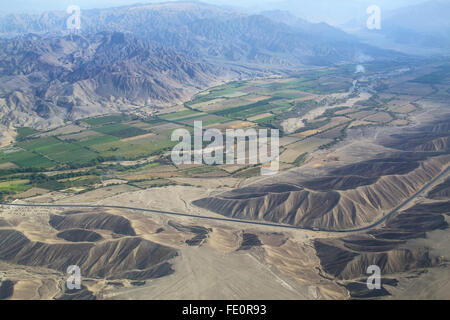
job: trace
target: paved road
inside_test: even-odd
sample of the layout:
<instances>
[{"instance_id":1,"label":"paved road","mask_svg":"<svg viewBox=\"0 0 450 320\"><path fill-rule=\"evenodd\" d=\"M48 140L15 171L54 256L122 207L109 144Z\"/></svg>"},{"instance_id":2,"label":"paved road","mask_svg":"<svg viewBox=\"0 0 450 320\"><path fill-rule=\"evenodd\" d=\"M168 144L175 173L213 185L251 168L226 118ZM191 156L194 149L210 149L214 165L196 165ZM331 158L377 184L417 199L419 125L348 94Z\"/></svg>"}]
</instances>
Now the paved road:
<instances>
[{"instance_id":1,"label":"paved road","mask_svg":"<svg viewBox=\"0 0 450 320\"><path fill-rule=\"evenodd\" d=\"M378 226L407 205L436 182L450 171L450 167L447 167L444 171L423 187L417 192L398 206L378 220L370 225L356 229L340 230L334 230L319 228L305 227L301 227L274 223L225 218L200 216L189 214L158 210L132 207L107 205L68 204L25 204L5 203L0 205L5 205L19 207L32 207L55 208L80 208L103 209L115 209L135 211L152 213L164 215L192 218L202 220L217 221L221 222L245 224L259 226L268 226L276 228L282 228L333 233L351 233L365 231L372 229Z\"/></svg>"}]
</instances>

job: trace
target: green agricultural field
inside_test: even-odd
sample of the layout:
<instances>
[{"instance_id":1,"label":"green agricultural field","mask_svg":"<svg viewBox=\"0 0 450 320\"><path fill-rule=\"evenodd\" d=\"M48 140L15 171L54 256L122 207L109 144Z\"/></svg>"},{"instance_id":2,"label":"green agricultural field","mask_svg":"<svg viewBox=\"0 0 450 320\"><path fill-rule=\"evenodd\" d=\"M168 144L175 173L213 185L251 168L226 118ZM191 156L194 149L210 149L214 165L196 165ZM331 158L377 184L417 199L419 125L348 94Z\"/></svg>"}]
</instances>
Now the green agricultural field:
<instances>
[{"instance_id":1,"label":"green agricultural field","mask_svg":"<svg viewBox=\"0 0 450 320\"><path fill-rule=\"evenodd\" d=\"M133 127L148 131L150 131L150 130L158 125L165 123L165 121L163 120L157 119L154 119L150 120L135 120L123 123L132 127Z\"/></svg>"},{"instance_id":2,"label":"green agricultural field","mask_svg":"<svg viewBox=\"0 0 450 320\"><path fill-rule=\"evenodd\" d=\"M34 129L27 127L20 127L22 128L17 128L17 135L16 140L20 141L33 134L37 133L38 131Z\"/></svg>"},{"instance_id":3,"label":"green agricultural field","mask_svg":"<svg viewBox=\"0 0 450 320\"><path fill-rule=\"evenodd\" d=\"M130 168L130 169L126 167L125 166L123 170L119 170L123 173L123 172L130 173L134 173L154 168L160 165L160 163L158 162L151 162L153 163L149 163L142 166L134 167Z\"/></svg>"},{"instance_id":4,"label":"green agricultural field","mask_svg":"<svg viewBox=\"0 0 450 320\"><path fill-rule=\"evenodd\" d=\"M121 160L135 160L141 157L149 156L155 154L159 153L176 145L178 143L170 141L170 138L157 136L159 137L151 139L145 139L144 141L140 141L136 142L130 141L125 142L121 141L117 141L108 143L104 143L90 146L90 150L91 149L102 155L100 156L111 158L109 157L114 157Z\"/></svg>"},{"instance_id":5,"label":"green agricultural field","mask_svg":"<svg viewBox=\"0 0 450 320\"><path fill-rule=\"evenodd\" d=\"M70 178L58 179L59 178L54 176L48 177L44 175L33 179L31 183L32 185L37 187L42 188L53 191L57 191L70 188L81 187L87 187L97 183L101 183L101 177L93 175L82 176Z\"/></svg>"},{"instance_id":6,"label":"green agricultural field","mask_svg":"<svg viewBox=\"0 0 450 320\"><path fill-rule=\"evenodd\" d=\"M116 123L121 122L125 119L124 115L110 115L106 116L99 117L93 118L89 118L82 121L92 126L96 126L103 125L111 123Z\"/></svg>"},{"instance_id":7,"label":"green agricultural field","mask_svg":"<svg viewBox=\"0 0 450 320\"><path fill-rule=\"evenodd\" d=\"M53 146L58 146L63 144L64 142L61 141L54 137L46 137L48 138L43 138L27 140L22 142L19 142L17 145L22 148L31 151L38 151L41 149L45 150L46 149L50 148Z\"/></svg>"},{"instance_id":8,"label":"green agricultural field","mask_svg":"<svg viewBox=\"0 0 450 320\"><path fill-rule=\"evenodd\" d=\"M93 176L86 176L84 177L80 177L74 180L63 181L59 181L64 184L64 188L71 188L82 187L91 185L102 182L101 181L101 177Z\"/></svg>"},{"instance_id":9,"label":"green agricultural field","mask_svg":"<svg viewBox=\"0 0 450 320\"><path fill-rule=\"evenodd\" d=\"M325 94L330 92L341 93L346 92L352 87L352 83L349 81L339 81L335 80L335 81L326 82L322 82L320 83L312 89L312 92L321 94Z\"/></svg>"},{"instance_id":10,"label":"green agricultural field","mask_svg":"<svg viewBox=\"0 0 450 320\"><path fill-rule=\"evenodd\" d=\"M0 182L0 193L3 193L12 194L24 192L28 190L33 186L28 183L31 181L24 179L22 180L14 180L10 181Z\"/></svg>"},{"instance_id":11,"label":"green agricultural field","mask_svg":"<svg viewBox=\"0 0 450 320\"><path fill-rule=\"evenodd\" d=\"M94 128L94 130L100 133L111 135L122 139L142 135L148 133L148 132L139 128L130 126L125 124L115 123L114 124L110 124L106 125L96 128Z\"/></svg>"},{"instance_id":12,"label":"green agricultural field","mask_svg":"<svg viewBox=\"0 0 450 320\"><path fill-rule=\"evenodd\" d=\"M254 103L246 105L231 108L216 112L214 113L219 116L223 116L238 119L244 119L260 114L270 111L274 107L269 103L275 99L270 98L265 100Z\"/></svg>"},{"instance_id":13,"label":"green agricultural field","mask_svg":"<svg viewBox=\"0 0 450 320\"><path fill-rule=\"evenodd\" d=\"M44 138L23 142L18 144L21 148L38 153L59 163L63 163L82 164L91 161L100 155L74 143L65 142L53 137L48 138Z\"/></svg>"},{"instance_id":14,"label":"green agricultural field","mask_svg":"<svg viewBox=\"0 0 450 320\"><path fill-rule=\"evenodd\" d=\"M62 152L49 154L48 156L52 159L61 163L76 164L83 164L91 161L99 157L99 154L85 148L74 145L70 145L68 149Z\"/></svg>"},{"instance_id":15,"label":"green agricultural field","mask_svg":"<svg viewBox=\"0 0 450 320\"><path fill-rule=\"evenodd\" d=\"M177 129L185 129L191 133L191 135L193 134L194 130L193 126L187 126L181 127L182 126L172 129L166 129L158 132L157 138L155 139L163 139L170 140L173 132ZM203 125L204 126L205 126L204 122Z\"/></svg>"},{"instance_id":16,"label":"green agricultural field","mask_svg":"<svg viewBox=\"0 0 450 320\"><path fill-rule=\"evenodd\" d=\"M234 82L230 83L210 89L208 94L201 94L194 97L188 104L190 106L194 105L219 98L230 98L242 96L247 95L238 91L249 87L250 83L243 82L237 81L239 82Z\"/></svg>"},{"instance_id":17,"label":"green agricultural field","mask_svg":"<svg viewBox=\"0 0 450 320\"><path fill-rule=\"evenodd\" d=\"M189 116L174 120L172 120L176 122L180 123L179 122L183 123L190 122L192 122L188 120L195 120L199 119L200 120L206 116L208 116L207 114L203 113L199 113Z\"/></svg>"},{"instance_id":18,"label":"green agricultural field","mask_svg":"<svg viewBox=\"0 0 450 320\"><path fill-rule=\"evenodd\" d=\"M55 166L55 163L54 163L48 159L41 156L28 151L18 151L16 152L8 153L4 153L0 154L0 163L4 163L11 162L22 168L49 168Z\"/></svg>"},{"instance_id":19,"label":"green agricultural field","mask_svg":"<svg viewBox=\"0 0 450 320\"><path fill-rule=\"evenodd\" d=\"M156 126L157 125L164 123L164 121L162 121L158 118L149 118L151 119L140 120L144 123Z\"/></svg>"},{"instance_id":20,"label":"green agricultural field","mask_svg":"<svg viewBox=\"0 0 450 320\"><path fill-rule=\"evenodd\" d=\"M274 94L274 97L281 99L290 99L290 100L299 98L304 96L304 93L294 90L281 90L283 91L279 91ZM301 91L306 91L310 89L308 88L303 88L305 89Z\"/></svg>"},{"instance_id":21,"label":"green agricultural field","mask_svg":"<svg viewBox=\"0 0 450 320\"><path fill-rule=\"evenodd\" d=\"M248 108L244 108L244 110L240 110L236 109L236 111L228 114L227 116L235 119L239 119L243 120L262 114L269 112L273 109L273 105L269 103L258 103L251 106L253 107Z\"/></svg>"},{"instance_id":22,"label":"green agricultural field","mask_svg":"<svg viewBox=\"0 0 450 320\"><path fill-rule=\"evenodd\" d=\"M113 137L115 136L101 134L99 133L98 135L94 135L89 137L85 140L84 140L77 142L78 145L86 147L99 144L108 143L121 140L117 137Z\"/></svg>"},{"instance_id":23,"label":"green agricultural field","mask_svg":"<svg viewBox=\"0 0 450 320\"><path fill-rule=\"evenodd\" d=\"M239 91L234 91L236 92L231 92L233 93L223 95L223 97L228 98L236 98L246 96L248 95L248 93Z\"/></svg>"},{"instance_id":24,"label":"green agricultural field","mask_svg":"<svg viewBox=\"0 0 450 320\"><path fill-rule=\"evenodd\" d=\"M271 103L274 107L275 108L271 111L274 112L278 112L290 110L292 108L292 104L289 102L285 100L280 100L282 101L276 101Z\"/></svg>"},{"instance_id":25,"label":"green agricultural field","mask_svg":"<svg viewBox=\"0 0 450 320\"><path fill-rule=\"evenodd\" d=\"M176 112L164 114L148 119L139 119L119 114L114 114L84 119L83 122L91 126L89 130L81 131L71 139L63 140L56 137L30 138L37 131L30 128L18 128L18 141L16 145L24 150L10 153L0 152L0 163L11 163L23 168L50 168L59 165L81 165L94 163L98 160L136 160L140 158L163 153L178 143L170 141L173 131L178 128L184 128L192 132L194 121L202 121L204 127L218 125L239 120L245 121L250 118L260 129L274 126L288 114L298 115L318 106L317 102L312 98L306 101L296 101L297 98L307 96L311 93L334 92L346 90L349 84L342 76L347 72L353 75L354 69L350 68L346 70L340 69L324 69L302 72L296 78L238 81L219 86L199 94L186 104L187 107ZM314 129L328 123L329 118L321 122L309 123L299 131ZM208 174L210 169L195 169L201 172L185 171L186 176L198 174ZM205 104L205 112L189 109L189 106L198 106ZM67 184L54 180L57 188L67 187ZM292 162L300 155L292 155Z\"/></svg>"},{"instance_id":26,"label":"green agricultural field","mask_svg":"<svg viewBox=\"0 0 450 320\"><path fill-rule=\"evenodd\" d=\"M216 118L208 119L203 121L203 123L202 123L204 127L207 126L215 124L221 124L229 122L233 121L232 120L228 118L222 117L218 117Z\"/></svg>"}]
</instances>

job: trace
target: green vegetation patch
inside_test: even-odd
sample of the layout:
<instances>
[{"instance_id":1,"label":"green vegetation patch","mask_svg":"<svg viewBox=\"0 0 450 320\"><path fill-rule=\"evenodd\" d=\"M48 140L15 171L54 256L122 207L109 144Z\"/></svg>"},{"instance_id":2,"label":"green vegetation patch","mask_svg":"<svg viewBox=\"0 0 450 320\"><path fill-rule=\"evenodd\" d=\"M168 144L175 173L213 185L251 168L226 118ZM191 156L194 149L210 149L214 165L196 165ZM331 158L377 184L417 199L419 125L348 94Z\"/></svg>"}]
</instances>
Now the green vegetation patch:
<instances>
[{"instance_id":1,"label":"green vegetation patch","mask_svg":"<svg viewBox=\"0 0 450 320\"><path fill-rule=\"evenodd\" d=\"M18 143L17 145L22 148L31 151L38 151L45 150L43 151L50 149L50 148L60 146L64 144L65 143L61 141L54 137L48 137L46 138L32 139Z\"/></svg>"},{"instance_id":2,"label":"green vegetation patch","mask_svg":"<svg viewBox=\"0 0 450 320\"><path fill-rule=\"evenodd\" d=\"M59 162L63 163L74 164L83 164L91 161L98 158L98 154L92 151L82 147L71 144L66 150L61 152L49 154L48 156L52 159Z\"/></svg>"},{"instance_id":3,"label":"green vegetation patch","mask_svg":"<svg viewBox=\"0 0 450 320\"><path fill-rule=\"evenodd\" d=\"M170 180L164 179L153 179L155 180L151 180L133 181L128 184L144 189L149 188L165 187L167 186L176 185L176 183Z\"/></svg>"},{"instance_id":4,"label":"green vegetation patch","mask_svg":"<svg viewBox=\"0 0 450 320\"><path fill-rule=\"evenodd\" d=\"M0 163L4 163L11 162L22 168L49 168L55 165L52 161L44 157L34 153L27 151L17 151L19 152L5 153L0 154Z\"/></svg>"},{"instance_id":5,"label":"green vegetation patch","mask_svg":"<svg viewBox=\"0 0 450 320\"><path fill-rule=\"evenodd\" d=\"M274 97L281 99L296 99L304 96L304 94L300 92L297 92L293 90L284 90L275 93ZM306 88L304 89L308 89L310 88Z\"/></svg>"},{"instance_id":6,"label":"green vegetation patch","mask_svg":"<svg viewBox=\"0 0 450 320\"><path fill-rule=\"evenodd\" d=\"M135 160L141 157L154 155L159 154L164 150L168 150L174 147L178 142L173 142L169 139L164 137L155 137L155 138L146 140L145 142L134 142L132 141L128 142L118 141L107 143L100 144L91 146L90 148L95 151L99 153L106 158L114 158L126 160Z\"/></svg>"},{"instance_id":7,"label":"green vegetation patch","mask_svg":"<svg viewBox=\"0 0 450 320\"><path fill-rule=\"evenodd\" d=\"M233 175L235 177L243 178L247 178L256 177L261 175L261 168L257 166L249 168L248 169L240 170Z\"/></svg>"},{"instance_id":8,"label":"green vegetation patch","mask_svg":"<svg viewBox=\"0 0 450 320\"><path fill-rule=\"evenodd\" d=\"M185 122L191 120L200 120L206 116L209 116L206 114L202 113L198 113L193 115L181 118L180 118L173 121L180 122Z\"/></svg>"},{"instance_id":9,"label":"green vegetation patch","mask_svg":"<svg viewBox=\"0 0 450 320\"><path fill-rule=\"evenodd\" d=\"M25 179L20 179L22 180L15 180L0 182L0 193L12 194L24 192L28 190L33 186L31 184L30 186L30 181Z\"/></svg>"},{"instance_id":10,"label":"green vegetation patch","mask_svg":"<svg viewBox=\"0 0 450 320\"><path fill-rule=\"evenodd\" d=\"M20 147L32 152L37 153L60 163L65 163L80 164L92 161L98 157L98 154L79 145L62 141L53 137L48 137L19 143Z\"/></svg>"},{"instance_id":11,"label":"green vegetation patch","mask_svg":"<svg viewBox=\"0 0 450 320\"><path fill-rule=\"evenodd\" d=\"M236 81L220 86L210 89L208 94L200 94L194 97L191 101L186 104L190 105L194 105L212 100L219 98L231 98L239 96L244 95L244 94L238 91L242 90L250 86L248 83L243 81Z\"/></svg>"},{"instance_id":12,"label":"green vegetation patch","mask_svg":"<svg viewBox=\"0 0 450 320\"><path fill-rule=\"evenodd\" d=\"M207 126L215 124L221 124L234 121L228 118L222 117L216 117L218 118L208 119L203 121L203 126Z\"/></svg>"},{"instance_id":13,"label":"green vegetation patch","mask_svg":"<svg viewBox=\"0 0 450 320\"><path fill-rule=\"evenodd\" d=\"M242 106L235 107L216 112L215 113L216 115L234 118L244 119L263 113L265 113L273 109L273 105L269 103L275 100L274 98L270 98L258 102Z\"/></svg>"},{"instance_id":14,"label":"green vegetation patch","mask_svg":"<svg viewBox=\"0 0 450 320\"><path fill-rule=\"evenodd\" d=\"M117 141L121 140L117 137L113 137L115 136L100 134L100 133L97 135L95 135L88 137L88 139L78 142L79 145L87 147L98 144L108 143L111 142Z\"/></svg>"},{"instance_id":15,"label":"green vegetation patch","mask_svg":"<svg viewBox=\"0 0 450 320\"><path fill-rule=\"evenodd\" d=\"M21 128L17 128L17 135L16 140L19 141L23 140L29 136L34 134L38 132L37 130L27 127L23 127Z\"/></svg>"},{"instance_id":16,"label":"green vegetation patch","mask_svg":"<svg viewBox=\"0 0 450 320\"><path fill-rule=\"evenodd\" d=\"M29 175L30 185L42 188L53 191L57 191L65 189L72 188L89 187L97 183L101 183L101 177L98 172L91 171L87 172L79 172L65 173L52 176L48 176L44 174L40 173L34 173Z\"/></svg>"},{"instance_id":17,"label":"green vegetation patch","mask_svg":"<svg viewBox=\"0 0 450 320\"><path fill-rule=\"evenodd\" d=\"M124 115L108 115L106 116L91 118L83 120L86 123L92 126L96 126L103 125L111 123L116 123L121 122L125 119Z\"/></svg>"},{"instance_id":18,"label":"green vegetation patch","mask_svg":"<svg viewBox=\"0 0 450 320\"><path fill-rule=\"evenodd\" d=\"M148 132L139 128L123 124L110 124L96 128L93 129L96 131L105 134L111 135L122 139L127 138L133 137L141 135L148 133Z\"/></svg>"},{"instance_id":19,"label":"green vegetation patch","mask_svg":"<svg viewBox=\"0 0 450 320\"><path fill-rule=\"evenodd\" d=\"M306 157L308 154L309 153L304 153L302 154L298 157L297 158L293 163L295 166L300 166L305 161Z\"/></svg>"}]
</instances>

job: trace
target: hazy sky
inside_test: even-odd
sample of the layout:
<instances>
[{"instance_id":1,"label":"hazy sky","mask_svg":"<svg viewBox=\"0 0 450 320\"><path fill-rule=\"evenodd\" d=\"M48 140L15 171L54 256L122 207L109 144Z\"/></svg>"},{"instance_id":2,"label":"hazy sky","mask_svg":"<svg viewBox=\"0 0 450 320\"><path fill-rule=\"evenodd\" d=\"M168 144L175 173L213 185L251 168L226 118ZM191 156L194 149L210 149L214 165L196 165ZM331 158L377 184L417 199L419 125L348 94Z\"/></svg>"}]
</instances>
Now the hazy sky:
<instances>
[{"instance_id":1,"label":"hazy sky","mask_svg":"<svg viewBox=\"0 0 450 320\"><path fill-rule=\"evenodd\" d=\"M385 10L389 10L426 1L427 0L203 0L202 2L243 7L252 12L277 9L287 10L296 15L315 22L323 21L334 24L344 23L345 22L365 14L365 10L369 5L376 4ZM0 5L0 12L4 13L19 12L36 12L50 10L64 10L70 5L78 5L83 9L110 7L139 3L162 2L166 2L163 0L15 0L11 1L1 0Z\"/></svg>"}]
</instances>

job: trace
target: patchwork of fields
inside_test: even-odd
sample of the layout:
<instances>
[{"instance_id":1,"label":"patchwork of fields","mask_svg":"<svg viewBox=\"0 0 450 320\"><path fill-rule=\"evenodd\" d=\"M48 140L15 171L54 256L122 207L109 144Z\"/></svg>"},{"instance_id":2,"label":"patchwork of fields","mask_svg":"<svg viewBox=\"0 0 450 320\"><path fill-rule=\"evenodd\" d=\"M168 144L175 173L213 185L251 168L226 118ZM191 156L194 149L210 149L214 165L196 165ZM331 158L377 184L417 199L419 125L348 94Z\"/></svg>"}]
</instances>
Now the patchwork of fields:
<instances>
[{"instance_id":1,"label":"patchwork of fields","mask_svg":"<svg viewBox=\"0 0 450 320\"><path fill-rule=\"evenodd\" d=\"M33 132L16 143L16 149L0 153L0 164L11 163L21 168L36 168L47 169L53 167L79 167L93 165L106 161L123 160L133 160L160 152L175 145L170 141L170 128L161 132L152 129L165 122L163 121L153 121L148 123L143 120L137 120L128 119L122 115L107 116L83 120L83 125L81 131L76 133L52 135L52 131L44 133ZM144 136L146 139L137 139Z\"/></svg>"},{"instance_id":2,"label":"patchwork of fields","mask_svg":"<svg viewBox=\"0 0 450 320\"><path fill-rule=\"evenodd\" d=\"M7 183L0 186L0 194L20 193L34 187L56 190L75 188L86 189L106 179L123 179L136 187L148 187L172 184L170 177L196 177L251 176L260 174L258 166L249 165L185 168L175 167L170 160L170 151L177 142L170 141L173 130L183 128L192 131L195 121L201 121L204 129L217 128L223 132L227 129L279 129L281 134L281 153L280 160L283 168L302 165L310 154L316 150L330 147L345 138L347 128L360 126L407 124L407 114L416 110L414 104L395 94L370 96L367 100L351 92L354 87L354 66L344 66L339 68L317 69L286 78L273 78L233 82L209 89L198 94L174 112L162 114L149 118L143 118L122 114L114 114L79 120L66 126L44 132L28 128L19 128L15 144L0 150L0 183ZM49 175L57 175L59 179L29 179L28 174L39 172ZM65 170L81 170L76 179L59 174ZM287 123L293 123L295 130L284 132Z\"/></svg>"}]
</instances>

